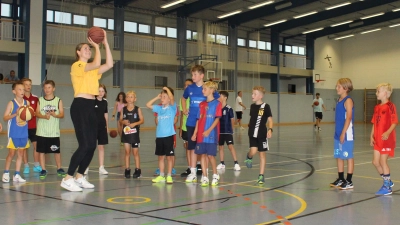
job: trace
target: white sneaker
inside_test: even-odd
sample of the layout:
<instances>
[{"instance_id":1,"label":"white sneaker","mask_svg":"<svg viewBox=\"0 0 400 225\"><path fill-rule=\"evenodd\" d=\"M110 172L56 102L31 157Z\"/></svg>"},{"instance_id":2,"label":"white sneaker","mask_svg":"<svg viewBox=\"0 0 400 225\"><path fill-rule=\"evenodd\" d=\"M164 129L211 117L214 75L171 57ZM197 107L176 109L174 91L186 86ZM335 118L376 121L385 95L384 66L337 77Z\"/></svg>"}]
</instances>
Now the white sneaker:
<instances>
[{"instance_id":1,"label":"white sneaker","mask_svg":"<svg viewBox=\"0 0 400 225\"><path fill-rule=\"evenodd\" d=\"M22 178L19 174L15 174L17 175L14 175L13 180L13 182L18 182L22 183L26 182L26 180Z\"/></svg>"},{"instance_id":2,"label":"white sneaker","mask_svg":"<svg viewBox=\"0 0 400 225\"><path fill-rule=\"evenodd\" d=\"M318 131L322 131L320 127L318 127Z\"/></svg>"},{"instance_id":3,"label":"white sneaker","mask_svg":"<svg viewBox=\"0 0 400 225\"><path fill-rule=\"evenodd\" d=\"M246 129L245 128L241 126L240 129L242 130Z\"/></svg>"},{"instance_id":4,"label":"white sneaker","mask_svg":"<svg viewBox=\"0 0 400 225\"><path fill-rule=\"evenodd\" d=\"M197 182L197 178L196 174L191 173L191 174L188 175L185 181L187 183L193 183Z\"/></svg>"},{"instance_id":5,"label":"white sneaker","mask_svg":"<svg viewBox=\"0 0 400 225\"><path fill-rule=\"evenodd\" d=\"M217 166L217 170L224 169L225 169L225 165L221 163Z\"/></svg>"},{"instance_id":6,"label":"white sneaker","mask_svg":"<svg viewBox=\"0 0 400 225\"><path fill-rule=\"evenodd\" d=\"M108 175L108 173L105 169L104 166L101 166L99 169L99 173L103 175Z\"/></svg>"},{"instance_id":7,"label":"white sneaker","mask_svg":"<svg viewBox=\"0 0 400 225\"><path fill-rule=\"evenodd\" d=\"M85 170L84 175L87 175L89 170L89 167Z\"/></svg>"},{"instance_id":8,"label":"white sneaker","mask_svg":"<svg viewBox=\"0 0 400 225\"><path fill-rule=\"evenodd\" d=\"M3 173L2 180L4 183L9 183L10 181L10 177L9 173Z\"/></svg>"},{"instance_id":9,"label":"white sneaker","mask_svg":"<svg viewBox=\"0 0 400 225\"><path fill-rule=\"evenodd\" d=\"M67 180L64 179L66 178L63 178L60 186L67 190L71 191L72 192L82 191L83 189L78 186L77 185L74 180L74 178L71 178Z\"/></svg>"},{"instance_id":10,"label":"white sneaker","mask_svg":"<svg viewBox=\"0 0 400 225\"><path fill-rule=\"evenodd\" d=\"M82 177L78 179L74 179L77 186L81 187L82 188L94 188L95 186L87 181L85 177Z\"/></svg>"},{"instance_id":11,"label":"white sneaker","mask_svg":"<svg viewBox=\"0 0 400 225\"><path fill-rule=\"evenodd\" d=\"M214 186L218 185L218 180L219 182L220 176L218 174L214 174L213 177L212 184L210 185Z\"/></svg>"},{"instance_id":12,"label":"white sneaker","mask_svg":"<svg viewBox=\"0 0 400 225\"><path fill-rule=\"evenodd\" d=\"M202 179L201 186L204 187L208 187L209 185L209 181L208 177L203 177Z\"/></svg>"},{"instance_id":13,"label":"white sneaker","mask_svg":"<svg viewBox=\"0 0 400 225\"><path fill-rule=\"evenodd\" d=\"M236 171L240 171L241 169L240 165L239 164L235 164L234 167L235 172Z\"/></svg>"}]
</instances>

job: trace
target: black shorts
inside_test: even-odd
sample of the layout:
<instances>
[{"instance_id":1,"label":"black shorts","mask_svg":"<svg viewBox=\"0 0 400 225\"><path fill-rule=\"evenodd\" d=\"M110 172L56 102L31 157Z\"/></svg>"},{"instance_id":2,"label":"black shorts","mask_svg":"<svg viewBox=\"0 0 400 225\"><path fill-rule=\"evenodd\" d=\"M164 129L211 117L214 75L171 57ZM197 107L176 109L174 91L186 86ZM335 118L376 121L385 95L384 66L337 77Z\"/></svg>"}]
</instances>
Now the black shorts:
<instances>
[{"instance_id":1,"label":"black shorts","mask_svg":"<svg viewBox=\"0 0 400 225\"><path fill-rule=\"evenodd\" d=\"M181 137L184 141L185 142L189 141L188 140L188 136L187 131L183 131L182 129L182 137Z\"/></svg>"},{"instance_id":2,"label":"black shorts","mask_svg":"<svg viewBox=\"0 0 400 225\"><path fill-rule=\"evenodd\" d=\"M242 119L242 116L243 112L241 111L236 111L236 115L237 119Z\"/></svg>"},{"instance_id":3,"label":"black shorts","mask_svg":"<svg viewBox=\"0 0 400 225\"><path fill-rule=\"evenodd\" d=\"M99 126L98 128L97 137L98 145L104 145L108 144L108 135L106 126Z\"/></svg>"},{"instance_id":4,"label":"black shorts","mask_svg":"<svg viewBox=\"0 0 400 225\"><path fill-rule=\"evenodd\" d=\"M268 141L266 137L264 138L259 138L249 137L249 140L250 148L254 147L258 148L258 151L261 152L267 151L269 150Z\"/></svg>"},{"instance_id":5,"label":"black shorts","mask_svg":"<svg viewBox=\"0 0 400 225\"><path fill-rule=\"evenodd\" d=\"M37 136L37 149L36 151L40 153L46 153L44 154L51 153L60 153L60 138L58 137L45 137Z\"/></svg>"},{"instance_id":6,"label":"black shorts","mask_svg":"<svg viewBox=\"0 0 400 225\"><path fill-rule=\"evenodd\" d=\"M322 112L315 112L315 117L318 119L322 120L323 116Z\"/></svg>"},{"instance_id":7,"label":"black shorts","mask_svg":"<svg viewBox=\"0 0 400 225\"><path fill-rule=\"evenodd\" d=\"M28 139L32 142L37 142L36 129L37 128L31 128L33 129L28 129Z\"/></svg>"},{"instance_id":8,"label":"black shorts","mask_svg":"<svg viewBox=\"0 0 400 225\"><path fill-rule=\"evenodd\" d=\"M196 127L187 126L187 132L188 144L188 148L186 149L190 150L194 150L196 147L197 142L196 141L192 141L191 139L193 135L195 128Z\"/></svg>"},{"instance_id":9,"label":"black shorts","mask_svg":"<svg viewBox=\"0 0 400 225\"><path fill-rule=\"evenodd\" d=\"M166 155L167 156L174 156L174 136L167 136L169 137L156 138L156 144L155 155L162 156Z\"/></svg>"},{"instance_id":10,"label":"black shorts","mask_svg":"<svg viewBox=\"0 0 400 225\"><path fill-rule=\"evenodd\" d=\"M225 142L228 145L234 144L233 139L233 135L231 134L220 134L219 139L219 146L223 146Z\"/></svg>"}]
</instances>

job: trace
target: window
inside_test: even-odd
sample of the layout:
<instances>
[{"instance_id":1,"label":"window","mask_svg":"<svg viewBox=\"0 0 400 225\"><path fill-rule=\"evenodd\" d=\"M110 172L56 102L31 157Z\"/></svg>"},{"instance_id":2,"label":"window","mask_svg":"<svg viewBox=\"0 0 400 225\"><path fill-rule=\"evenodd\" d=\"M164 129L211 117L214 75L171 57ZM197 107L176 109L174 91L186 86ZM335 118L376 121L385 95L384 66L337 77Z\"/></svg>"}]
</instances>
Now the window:
<instances>
[{"instance_id":1,"label":"window","mask_svg":"<svg viewBox=\"0 0 400 225\"><path fill-rule=\"evenodd\" d=\"M285 45L285 52L287 52L291 53L292 51L292 46Z\"/></svg>"},{"instance_id":2,"label":"window","mask_svg":"<svg viewBox=\"0 0 400 225\"><path fill-rule=\"evenodd\" d=\"M217 37L213 34L208 34L207 37L207 41L210 42L215 42L216 38Z\"/></svg>"},{"instance_id":3,"label":"window","mask_svg":"<svg viewBox=\"0 0 400 225\"><path fill-rule=\"evenodd\" d=\"M107 28L107 20L102 18L97 18L95 17L93 21L93 25L96 26L104 28Z\"/></svg>"},{"instance_id":4,"label":"window","mask_svg":"<svg viewBox=\"0 0 400 225\"><path fill-rule=\"evenodd\" d=\"M167 37L173 38L177 38L177 30L176 28L172 28L168 27L167 30Z\"/></svg>"},{"instance_id":5,"label":"window","mask_svg":"<svg viewBox=\"0 0 400 225\"><path fill-rule=\"evenodd\" d=\"M187 33L186 37L187 35L187 40L192 40L192 32L189 30L187 30L186 35Z\"/></svg>"},{"instance_id":6,"label":"window","mask_svg":"<svg viewBox=\"0 0 400 225\"><path fill-rule=\"evenodd\" d=\"M246 44L244 43L246 43L245 39L238 38L237 45L240 46L246 46Z\"/></svg>"},{"instance_id":7,"label":"window","mask_svg":"<svg viewBox=\"0 0 400 225\"><path fill-rule=\"evenodd\" d=\"M265 50L266 48L266 42L262 41L258 41L258 49Z\"/></svg>"},{"instance_id":8,"label":"window","mask_svg":"<svg viewBox=\"0 0 400 225\"><path fill-rule=\"evenodd\" d=\"M227 36L223 35L217 35L216 38L216 43L221 44L227 45Z\"/></svg>"},{"instance_id":9,"label":"window","mask_svg":"<svg viewBox=\"0 0 400 225\"><path fill-rule=\"evenodd\" d=\"M108 29L110 30L114 30L114 19L108 19Z\"/></svg>"},{"instance_id":10,"label":"window","mask_svg":"<svg viewBox=\"0 0 400 225\"><path fill-rule=\"evenodd\" d=\"M192 38L193 40L197 40L198 39L197 34L198 33L193 31L192 34Z\"/></svg>"},{"instance_id":11,"label":"window","mask_svg":"<svg viewBox=\"0 0 400 225\"><path fill-rule=\"evenodd\" d=\"M252 48L257 48L257 42L253 40L249 40L249 47Z\"/></svg>"},{"instance_id":12,"label":"window","mask_svg":"<svg viewBox=\"0 0 400 225\"><path fill-rule=\"evenodd\" d=\"M137 33L137 23L134 22L124 21L124 31L126 32Z\"/></svg>"},{"instance_id":13,"label":"window","mask_svg":"<svg viewBox=\"0 0 400 225\"><path fill-rule=\"evenodd\" d=\"M87 17L85 16L77 15L73 15L73 22L74 24L83 25L87 25Z\"/></svg>"},{"instance_id":14,"label":"window","mask_svg":"<svg viewBox=\"0 0 400 225\"><path fill-rule=\"evenodd\" d=\"M54 11L52 10L47 10L47 17L46 21L49 22L54 22Z\"/></svg>"},{"instance_id":15,"label":"window","mask_svg":"<svg viewBox=\"0 0 400 225\"><path fill-rule=\"evenodd\" d=\"M11 17L11 6L10 4L2 3L1 4L1 16L4 17Z\"/></svg>"},{"instance_id":16,"label":"window","mask_svg":"<svg viewBox=\"0 0 400 225\"><path fill-rule=\"evenodd\" d=\"M141 33L145 33L149 34L150 32L150 26L145 24L139 24L139 32Z\"/></svg>"},{"instance_id":17,"label":"window","mask_svg":"<svg viewBox=\"0 0 400 225\"><path fill-rule=\"evenodd\" d=\"M279 45L279 51L282 52L282 45Z\"/></svg>"},{"instance_id":18,"label":"window","mask_svg":"<svg viewBox=\"0 0 400 225\"><path fill-rule=\"evenodd\" d=\"M55 18L54 22L64 24L71 24L72 22L72 14L70 13L55 11Z\"/></svg>"},{"instance_id":19,"label":"window","mask_svg":"<svg viewBox=\"0 0 400 225\"><path fill-rule=\"evenodd\" d=\"M155 29L155 34L157 35L166 36L166 28L164 27L160 27L156 26Z\"/></svg>"},{"instance_id":20,"label":"window","mask_svg":"<svg viewBox=\"0 0 400 225\"><path fill-rule=\"evenodd\" d=\"M266 42L266 50L271 50L271 43L270 42Z\"/></svg>"},{"instance_id":21,"label":"window","mask_svg":"<svg viewBox=\"0 0 400 225\"><path fill-rule=\"evenodd\" d=\"M299 54L301 55L305 55L305 48L303 47L299 47Z\"/></svg>"},{"instance_id":22,"label":"window","mask_svg":"<svg viewBox=\"0 0 400 225\"><path fill-rule=\"evenodd\" d=\"M294 54L298 54L298 46L292 46L292 53Z\"/></svg>"}]
</instances>

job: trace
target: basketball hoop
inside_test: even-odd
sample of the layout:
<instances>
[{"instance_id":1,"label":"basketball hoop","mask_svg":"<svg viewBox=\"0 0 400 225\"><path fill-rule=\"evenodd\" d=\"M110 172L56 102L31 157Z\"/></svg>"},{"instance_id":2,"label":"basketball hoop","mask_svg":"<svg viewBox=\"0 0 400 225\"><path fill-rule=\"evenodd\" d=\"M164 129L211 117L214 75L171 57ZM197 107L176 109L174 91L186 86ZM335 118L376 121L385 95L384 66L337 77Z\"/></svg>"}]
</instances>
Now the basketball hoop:
<instances>
[{"instance_id":1,"label":"basketball hoop","mask_svg":"<svg viewBox=\"0 0 400 225\"><path fill-rule=\"evenodd\" d=\"M318 83L322 81L326 81L322 79L320 79L320 74L315 74L314 77L316 79L314 79L316 83Z\"/></svg>"}]
</instances>

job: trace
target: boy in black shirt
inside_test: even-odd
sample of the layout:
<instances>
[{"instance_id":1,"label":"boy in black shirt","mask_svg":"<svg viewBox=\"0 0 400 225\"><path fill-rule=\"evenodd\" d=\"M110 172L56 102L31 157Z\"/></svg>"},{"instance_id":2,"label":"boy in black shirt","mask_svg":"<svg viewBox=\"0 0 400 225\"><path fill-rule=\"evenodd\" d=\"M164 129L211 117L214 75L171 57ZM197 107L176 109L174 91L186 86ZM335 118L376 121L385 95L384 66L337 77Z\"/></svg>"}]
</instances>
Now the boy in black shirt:
<instances>
[{"instance_id":1,"label":"boy in black shirt","mask_svg":"<svg viewBox=\"0 0 400 225\"><path fill-rule=\"evenodd\" d=\"M247 155L245 162L247 167L250 168L252 167L252 158L258 150L260 157L260 173L258 177L258 183L263 185L264 181L264 172L266 161L266 153L269 149L268 144L268 139L266 138L271 138L273 130L273 123L271 110L269 105L263 102L262 99L266 92L264 88L260 86L254 86L252 93L252 99L253 103L250 108L250 115L249 128L248 132L249 138L250 150ZM268 130L265 125L268 121Z\"/></svg>"}]
</instances>

